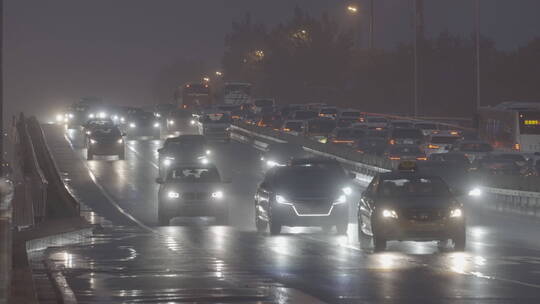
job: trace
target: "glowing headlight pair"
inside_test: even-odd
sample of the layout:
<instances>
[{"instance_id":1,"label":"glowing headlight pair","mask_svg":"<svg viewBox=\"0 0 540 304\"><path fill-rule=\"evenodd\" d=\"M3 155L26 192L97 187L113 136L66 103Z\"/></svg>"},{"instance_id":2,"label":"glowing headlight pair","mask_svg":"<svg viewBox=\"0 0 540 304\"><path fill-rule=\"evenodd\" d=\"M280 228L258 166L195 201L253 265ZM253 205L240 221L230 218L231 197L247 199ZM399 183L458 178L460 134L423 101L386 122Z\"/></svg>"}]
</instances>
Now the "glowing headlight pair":
<instances>
[{"instance_id":1,"label":"glowing headlight pair","mask_svg":"<svg viewBox=\"0 0 540 304\"><path fill-rule=\"evenodd\" d=\"M276 202L280 204L287 205L291 205L293 204L284 197L285 196L280 195L276 195ZM333 203L333 205L337 205L346 203L347 201L347 197L344 195L340 195L337 200Z\"/></svg>"},{"instance_id":2,"label":"glowing headlight pair","mask_svg":"<svg viewBox=\"0 0 540 304\"><path fill-rule=\"evenodd\" d=\"M479 188L472 188L474 189L470 190L468 194L469 196L478 197L482 195L482 190Z\"/></svg>"},{"instance_id":3,"label":"glowing headlight pair","mask_svg":"<svg viewBox=\"0 0 540 304\"><path fill-rule=\"evenodd\" d=\"M268 160L266 163L267 166L271 168L280 165L276 162L271 160Z\"/></svg>"},{"instance_id":4,"label":"glowing headlight pair","mask_svg":"<svg viewBox=\"0 0 540 304\"><path fill-rule=\"evenodd\" d=\"M163 161L163 165L165 166L169 166L173 163L174 159L175 158L169 157L165 158Z\"/></svg>"},{"instance_id":5,"label":"glowing headlight pair","mask_svg":"<svg viewBox=\"0 0 540 304\"><path fill-rule=\"evenodd\" d=\"M180 193L174 191L170 191L167 193L167 197L171 199L176 199L180 198ZM221 199L225 196L224 195L222 191L218 191L211 193L211 197L215 199Z\"/></svg>"},{"instance_id":6,"label":"glowing headlight pair","mask_svg":"<svg viewBox=\"0 0 540 304\"><path fill-rule=\"evenodd\" d=\"M459 208L457 208L450 211L450 218L459 218L463 216L463 211Z\"/></svg>"},{"instance_id":7,"label":"glowing headlight pair","mask_svg":"<svg viewBox=\"0 0 540 304\"><path fill-rule=\"evenodd\" d=\"M394 210L384 209L382 212L383 219L384 218L392 218L397 219L398 217L397 212Z\"/></svg>"}]
</instances>

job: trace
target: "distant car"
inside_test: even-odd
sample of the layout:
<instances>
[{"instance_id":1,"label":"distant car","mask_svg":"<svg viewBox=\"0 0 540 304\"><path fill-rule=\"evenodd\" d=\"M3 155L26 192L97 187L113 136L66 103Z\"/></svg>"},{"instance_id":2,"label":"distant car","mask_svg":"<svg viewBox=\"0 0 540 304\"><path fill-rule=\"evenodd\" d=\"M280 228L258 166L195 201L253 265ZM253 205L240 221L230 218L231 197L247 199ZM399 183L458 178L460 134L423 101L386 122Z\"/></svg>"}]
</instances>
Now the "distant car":
<instances>
[{"instance_id":1,"label":"distant car","mask_svg":"<svg viewBox=\"0 0 540 304\"><path fill-rule=\"evenodd\" d=\"M156 180L160 185L158 193L158 220L160 225L165 226L169 225L171 219L175 217L212 216L222 224L227 224L228 220L229 210L224 190L224 183L217 169L214 165L196 165L183 165L174 167L169 171L165 178L157 178Z\"/></svg>"},{"instance_id":2,"label":"distant car","mask_svg":"<svg viewBox=\"0 0 540 304\"><path fill-rule=\"evenodd\" d=\"M410 128L392 128L389 132L388 136L388 141L390 145L408 144L421 145L424 141L424 137L420 129Z\"/></svg>"},{"instance_id":3,"label":"distant car","mask_svg":"<svg viewBox=\"0 0 540 304\"><path fill-rule=\"evenodd\" d=\"M196 120L196 124L198 128L198 134L203 135L210 140L219 140L223 141L227 143L230 142L230 126L232 122L231 116L228 113L219 111L221 112L212 112L203 114Z\"/></svg>"},{"instance_id":4,"label":"distant car","mask_svg":"<svg viewBox=\"0 0 540 304\"><path fill-rule=\"evenodd\" d=\"M280 233L283 226L319 226L328 231L332 226L336 226L338 234L345 234L348 226L348 205L351 189L349 185L350 181L343 169L329 163L307 163L301 164L297 162L297 165L291 165L280 167L275 167L266 173L263 181L259 186L255 195L255 217L256 227L259 232L264 232L269 226L270 234L275 235Z\"/></svg>"},{"instance_id":5,"label":"distant car","mask_svg":"<svg viewBox=\"0 0 540 304\"><path fill-rule=\"evenodd\" d=\"M358 141L355 148L358 153L367 154L371 154L380 156L384 153L388 145L385 137L366 137L359 141Z\"/></svg>"},{"instance_id":6,"label":"distant car","mask_svg":"<svg viewBox=\"0 0 540 304\"><path fill-rule=\"evenodd\" d=\"M272 114L265 114L263 115L257 120L256 125L259 127L267 127L272 129L279 130L283 122L281 117L278 115L274 114L270 113Z\"/></svg>"},{"instance_id":7,"label":"distant car","mask_svg":"<svg viewBox=\"0 0 540 304\"><path fill-rule=\"evenodd\" d=\"M346 145L353 146L355 142L356 142L362 139L366 136L367 131L363 129L355 128L336 128L329 136L327 142L332 144L341 145Z\"/></svg>"},{"instance_id":8,"label":"distant car","mask_svg":"<svg viewBox=\"0 0 540 304\"><path fill-rule=\"evenodd\" d=\"M339 111L337 107L324 106L319 109L319 117L323 117L327 118L336 119Z\"/></svg>"},{"instance_id":9,"label":"distant car","mask_svg":"<svg viewBox=\"0 0 540 304\"><path fill-rule=\"evenodd\" d=\"M167 138L164 143L162 148L158 149L159 176L163 178L165 177L169 169L182 164L193 164L195 163L206 164L210 163L211 157L211 150L205 137L201 135L182 135L177 137Z\"/></svg>"},{"instance_id":10,"label":"distant car","mask_svg":"<svg viewBox=\"0 0 540 304\"><path fill-rule=\"evenodd\" d=\"M305 110L298 110L293 113L290 118L293 120L304 120L304 121L317 118L318 117L318 113L317 111Z\"/></svg>"},{"instance_id":11,"label":"distant car","mask_svg":"<svg viewBox=\"0 0 540 304\"><path fill-rule=\"evenodd\" d=\"M404 160L427 160L426 154L416 145L389 145L386 150L384 154L389 160L402 162Z\"/></svg>"},{"instance_id":12,"label":"distant car","mask_svg":"<svg viewBox=\"0 0 540 304\"><path fill-rule=\"evenodd\" d=\"M261 160L264 168L272 168L276 166L285 166L291 159L295 158L299 158L306 157L307 153L301 145L294 144L288 143L275 143L268 146L266 151L261 154Z\"/></svg>"},{"instance_id":13,"label":"distant car","mask_svg":"<svg viewBox=\"0 0 540 304\"><path fill-rule=\"evenodd\" d=\"M291 104L282 107L279 112L284 119L291 119L291 118L296 111L306 110L304 109L306 109L305 105L297 104Z\"/></svg>"},{"instance_id":14,"label":"distant car","mask_svg":"<svg viewBox=\"0 0 540 304\"><path fill-rule=\"evenodd\" d=\"M433 161L437 161L452 162L457 163L461 165L469 167L471 163L467 157L464 153L456 152L450 152L446 153L434 153L430 154L428 160Z\"/></svg>"},{"instance_id":15,"label":"distant car","mask_svg":"<svg viewBox=\"0 0 540 304\"><path fill-rule=\"evenodd\" d=\"M95 155L117 155L120 160L125 160L125 145L122 133L117 126L111 125L102 126L93 128L91 133L87 135L87 160L93 160Z\"/></svg>"},{"instance_id":16,"label":"distant car","mask_svg":"<svg viewBox=\"0 0 540 304\"><path fill-rule=\"evenodd\" d=\"M339 113L338 118L342 120L347 120L351 122L351 123L360 122L364 122L365 118L365 115L360 111L352 109L346 109L339 111Z\"/></svg>"},{"instance_id":17,"label":"distant car","mask_svg":"<svg viewBox=\"0 0 540 304\"><path fill-rule=\"evenodd\" d=\"M164 120L166 129L168 133L174 133L178 132L182 134L193 134L197 132L192 111L187 109L175 109L166 114Z\"/></svg>"},{"instance_id":18,"label":"distant car","mask_svg":"<svg viewBox=\"0 0 540 304\"><path fill-rule=\"evenodd\" d=\"M304 129L305 125L304 121L300 120L286 120L283 124L280 131L294 135L298 135L302 133Z\"/></svg>"},{"instance_id":19,"label":"distant car","mask_svg":"<svg viewBox=\"0 0 540 304\"><path fill-rule=\"evenodd\" d=\"M403 241L407 240L418 241L440 241L442 246L448 240L452 240L455 250L461 251L465 249L466 239L465 211L460 203L456 199L442 178L415 172L403 172L382 173L376 176L363 194L358 207L358 233L360 242L363 247L373 242L375 251L385 251L388 241L396 240Z\"/></svg>"},{"instance_id":20,"label":"distant car","mask_svg":"<svg viewBox=\"0 0 540 304\"><path fill-rule=\"evenodd\" d=\"M428 136L433 134L437 134L439 132L439 128L438 124L429 122L415 122L413 128L421 129L424 136Z\"/></svg>"},{"instance_id":21,"label":"distant car","mask_svg":"<svg viewBox=\"0 0 540 304\"><path fill-rule=\"evenodd\" d=\"M87 147L88 139L89 135L91 135L94 130L98 128L111 128L115 126L115 124L112 120L107 118L106 119L92 118L94 119L89 119L83 124L82 129L83 136L85 144L85 147Z\"/></svg>"},{"instance_id":22,"label":"distant car","mask_svg":"<svg viewBox=\"0 0 540 304\"><path fill-rule=\"evenodd\" d=\"M481 158L494 150L492 146L488 143L483 141L475 140L463 140L459 141L452 145L451 151L456 152L461 152L465 154L469 159L472 162L477 159Z\"/></svg>"},{"instance_id":23,"label":"distant car","mask_svg":"<svg viewBox=\"0 0 540 304\"><path fill-rule=\"evenodd\" d=\"M161 125L160 120L156 118L152 112L140 111L135 111L127 117L127 122L126 131L128 139L133 139L141 137L150 137L156 139L160 139L161 129Z\"/></svg>"},{"instance_id":24,"label":"distant car","mask_svg":"<svg viewBox=\"0 0 540 304\"><path fill-rule=\"evenodd\" d=\"M448 152L451 148L453 144L462 139L460 136L451 135L446 133L440 133L434 134L429 135L426 141L423 146L426 153L427 154Z\"/></svg>"},{"instance_id":25,"label":"distant car","mask_svg":"<svg viewBox=\"0 0 540 304\"><path fill-rule=\"evenodd\" d=\"M414 123L412 121L402 120L393 120L389 122L390 128L399 129L415 129Z\"/></svg>"}]
</instances>

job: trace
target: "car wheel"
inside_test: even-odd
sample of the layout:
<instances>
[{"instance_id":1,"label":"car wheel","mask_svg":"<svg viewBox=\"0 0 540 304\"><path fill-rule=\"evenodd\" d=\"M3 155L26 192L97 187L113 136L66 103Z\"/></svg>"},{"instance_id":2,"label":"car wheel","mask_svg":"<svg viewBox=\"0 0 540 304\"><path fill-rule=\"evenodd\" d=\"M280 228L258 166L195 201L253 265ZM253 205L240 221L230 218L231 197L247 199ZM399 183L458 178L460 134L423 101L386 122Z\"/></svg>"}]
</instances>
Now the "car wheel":
<instances>
[{"instance_id":1,"label":"car wheel","mask_svg":"<svg viewBox=\"0 0 540 304\"><path fill-rule=\"evenodd\" d=\"M452 238L452 240L454 244L454 250L457 251L463 251L465 250L466 242L466 233L464 228Z\"/></svg>"},{"instance_id":2,"label":"car wheel","mask_svg":"<svg viewBox=\"0 0 540 304\"><path fill-rule=\"evenodd\" d=\"M374 249L377 253L378 252L386 250L387 243L386 239L385 239L381 237L377 237L375 234L373 237L373 241Z\"/></svg>"},{"instance_id":3,"label":"car wheel","mask_svg":"<svg viewBox=\"0 0 540 304\"><path fill-rule=\"evenodd\" d=\"M158 209L158 221L160 226L168 226L170 225L170 221L171 219L168 215L160 213Z\"/></svg>"},{"instance_id":4,"label":"car wheel","mask_svg":"<svg viewBox=\"0 0 540 304\"><path fill-rule=\"evenodd\" d=\"M87 160L92 160L94 159L94 155L91 151L87 151Z\"/></svg>"},{"instance_id":5,"label":"car wheel","mask_svg":"<svg viewBox=\"0 0 540 304\"><path fill-rule=\"evenodd\" d=\"M260 219L258 215L259 214L256 214L255 219L255 221L257 232L262 233L266 232L268 225L269 224L265 221Z\"/></svg>"},{"instance_id":6,"label":"car wheel","mask_svg":"<svg viewBox=\"0 0 540 304\"><path fill-rule=\"evenodd\" d=\"M348 224L348 222L344 221L346 222L340 222L336 224L336 226L337 234L342 235L343 235L347 234Z\"/></svg>"},{"instance_id":7,"label":"car wheel","mask_svg":"<svg viewBox=\"0 0 540 304\"><path fill-rule=\"evenodd\" d=\"M271 216L269 224L270 228L270 234L273 235L277 235L281 233L282 225L276 221L272 219L272 217Z\"/></svg>"}]
</instances>

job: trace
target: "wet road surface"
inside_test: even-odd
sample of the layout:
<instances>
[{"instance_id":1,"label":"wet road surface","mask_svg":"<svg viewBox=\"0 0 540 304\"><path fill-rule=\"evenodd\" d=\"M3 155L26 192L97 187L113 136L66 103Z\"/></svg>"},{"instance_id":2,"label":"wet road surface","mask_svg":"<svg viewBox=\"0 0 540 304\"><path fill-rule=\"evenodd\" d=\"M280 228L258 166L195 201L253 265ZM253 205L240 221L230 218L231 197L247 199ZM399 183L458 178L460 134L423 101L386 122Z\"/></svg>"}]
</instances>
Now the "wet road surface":
<instances>
[{"instance_id":1,"label":"wet road surface","mask_svg":"<svg viewBox=\"0 0 540 304\"><path fill-rule=\"evenodd\" d=\"M480 201L471 202L469 207L467 251L438 250L436 243L390 242L386 253L377 253L361 250L357 242L355 212L352 204L348 236L325 234L317 228L286 228L283 235L271 236L256 233L254 227L253 193L262 176L258 151L240 143L216 143L213 148L215 161L223 176L234 180L225 194L229 197L231 226L215 226L204 220L173 220L178 226L156 227L157 165L156 149L160 147L160 141L128 141L125 161L96 160L84 161L84 150L78 147L77 134L70 134L73 150L60 129L45 125L46 136L59 167L63 171L74 195L113 225L97 231L85 244L48 249L47 255L62 272L80 303L171 303L194 302L257 303L431 303L540 303L540 223L530 219L500 213L477 207L490 202Z\"/></svg>"}]
</instances>

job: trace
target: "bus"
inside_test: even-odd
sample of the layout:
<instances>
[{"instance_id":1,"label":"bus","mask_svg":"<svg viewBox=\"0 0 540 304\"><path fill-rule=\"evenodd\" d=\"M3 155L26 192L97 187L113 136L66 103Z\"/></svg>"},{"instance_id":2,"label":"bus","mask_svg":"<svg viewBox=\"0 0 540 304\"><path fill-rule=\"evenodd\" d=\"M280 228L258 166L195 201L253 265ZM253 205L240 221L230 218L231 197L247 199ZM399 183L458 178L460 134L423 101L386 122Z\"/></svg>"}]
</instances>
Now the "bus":
<instances>
[{"instance_id":1,"label":"bus","mask_svg":"<svg viewBox=\"0 0 540 304\"><path fill-rule=\"evenodd\" d=\"M478 132L481 139L487 141L496 149L510 151L518 151L528 153L540 152L540 102L505 102L493 107L481 107L478 114Z\"/></svg>"},{"instance_id":2,"label":"bus","mask_svg":"<svg viewBox=\"0 0 540 304\"><path fill-rule=\"evenodd\" d=\"M178 108L185 109L195 109L208 108L212 103L211 93L210 86L206 83L186 83L186 84L178 88L176 94L175 98L177 103Z\"/></svg>"}]
</instances>

